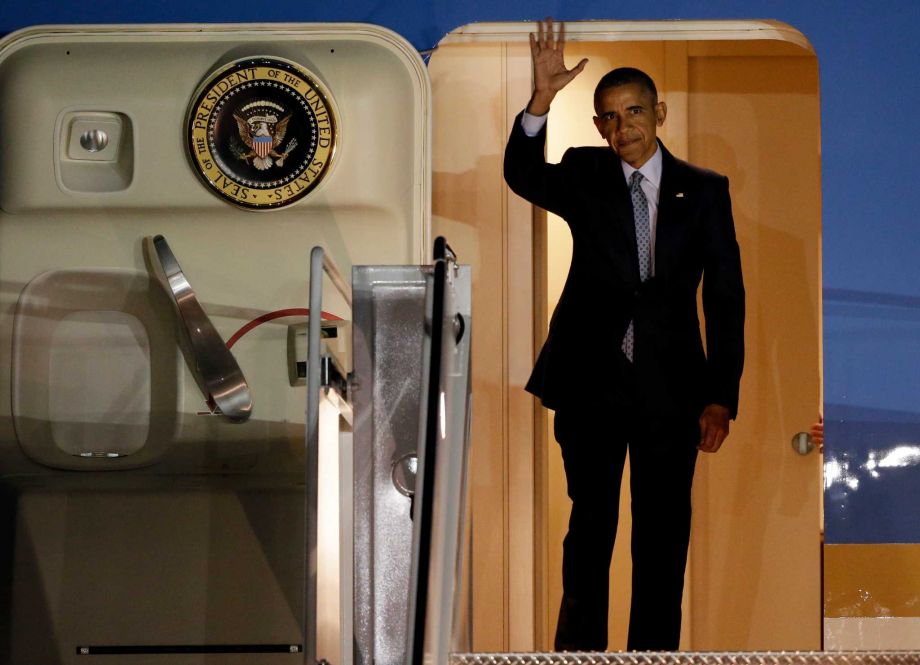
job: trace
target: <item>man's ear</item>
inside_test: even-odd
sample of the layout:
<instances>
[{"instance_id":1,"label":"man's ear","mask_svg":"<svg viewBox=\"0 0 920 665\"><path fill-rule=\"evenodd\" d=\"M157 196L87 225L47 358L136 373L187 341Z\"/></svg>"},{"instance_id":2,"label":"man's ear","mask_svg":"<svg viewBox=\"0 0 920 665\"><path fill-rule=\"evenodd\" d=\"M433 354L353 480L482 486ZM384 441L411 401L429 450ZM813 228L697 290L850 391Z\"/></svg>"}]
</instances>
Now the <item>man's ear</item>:
<instances>
[{"instance_id":1,"label":"man's ear","mask_svg":"<svg viewBox=\"0 0 920 665\"><path fill-rule=\"evenodd\" d=\"M657 126L662 126L666 118L667 112L667 107L665 102L661 101L656 104L655 107L656 120Z\"/></svg>"},{"instance_id":2,"label":"man's ear","mask_svg":"<svg viewBox=\"0 0 920 665\"><path fill-rule=\"evenodd\" d=\"M594 115L593 119L595 126L602 138L606 139L606 136L603 131L603 121L598 117Z\"/></svg>"}]
</instances>

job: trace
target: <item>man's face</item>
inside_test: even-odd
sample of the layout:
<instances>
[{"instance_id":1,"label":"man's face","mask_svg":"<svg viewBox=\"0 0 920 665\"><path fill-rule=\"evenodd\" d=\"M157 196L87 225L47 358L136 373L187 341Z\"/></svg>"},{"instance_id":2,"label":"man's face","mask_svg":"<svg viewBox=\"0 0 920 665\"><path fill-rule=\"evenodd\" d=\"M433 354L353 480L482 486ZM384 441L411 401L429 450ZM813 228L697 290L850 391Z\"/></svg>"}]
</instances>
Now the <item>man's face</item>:
<instances>
[{"instance_id":1,"label":"man's face","mask_svg":"<svg viewBox=\"0 0 920 665\"><path fill-rule=\"evenodd\" d=\"M639 168L656 152L656 129L664 123L667 110L664 102L655 103L652 93L638 83L631 83L603 90L597 101L594 122L600 134L623 161L635 168Z\"/></svg>"}]
</instances>

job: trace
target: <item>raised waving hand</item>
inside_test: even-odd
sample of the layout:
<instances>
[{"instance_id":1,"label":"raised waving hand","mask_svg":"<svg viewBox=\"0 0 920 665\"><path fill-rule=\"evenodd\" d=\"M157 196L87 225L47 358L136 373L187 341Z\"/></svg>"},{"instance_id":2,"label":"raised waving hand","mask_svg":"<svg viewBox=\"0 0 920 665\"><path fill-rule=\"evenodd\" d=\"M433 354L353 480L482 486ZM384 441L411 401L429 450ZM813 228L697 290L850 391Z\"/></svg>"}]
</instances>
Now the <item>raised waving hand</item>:
<instances>
[{"instance_id":1,"label":"raised waving hand","mask_svg":"<svg viewBox=\"0 0 920 665\"><path fill-rule=\"evenodd\" d=\"M588 60L583 58L573 69L567 69L564 62L565 28L564 23L559 24L558 35L554 34L553 18L547 18L545 22L538 22L538 31L536 35L530 33L530 44L532 57L534 78L534 91L527 108L528 112L534 115L542 115L548 112L551 103L557 93L582 72Z\"/></svg>"}]
</instances>

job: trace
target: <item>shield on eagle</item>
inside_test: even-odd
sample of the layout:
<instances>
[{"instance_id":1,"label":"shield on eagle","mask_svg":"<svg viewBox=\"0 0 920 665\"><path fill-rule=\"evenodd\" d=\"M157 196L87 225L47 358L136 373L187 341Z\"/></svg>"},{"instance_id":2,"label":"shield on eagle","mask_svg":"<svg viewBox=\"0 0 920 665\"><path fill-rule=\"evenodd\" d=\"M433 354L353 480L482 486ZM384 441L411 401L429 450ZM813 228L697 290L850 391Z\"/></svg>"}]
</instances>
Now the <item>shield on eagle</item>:
<instances>
[{"instance_id":1,"label":"shield on eagle","mask_svg":"<svg viewBox=\"0 0 920 665\"><path fill-rule=\"evenodd\" d=\"M273 146L273 136L268 136L258 135L256 136L252 136L252 147L257 156L264 159L268 156Z\"/></svg>"}]
</instances>

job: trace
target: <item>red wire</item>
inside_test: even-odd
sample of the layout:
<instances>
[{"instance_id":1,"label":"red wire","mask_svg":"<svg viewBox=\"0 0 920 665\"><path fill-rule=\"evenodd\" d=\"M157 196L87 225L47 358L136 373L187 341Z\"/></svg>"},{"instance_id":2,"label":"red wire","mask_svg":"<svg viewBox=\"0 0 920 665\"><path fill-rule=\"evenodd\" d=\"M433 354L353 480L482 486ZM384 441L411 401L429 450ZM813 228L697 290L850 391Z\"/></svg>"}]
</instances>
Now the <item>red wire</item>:
<instances>
[{"instance_id":1,"label":"red wire","mask_svg":"<svg viewBox=\"0 0 920 665\"><path fill-rule=\"evenodd\" d=\"M248 332L262 324L275 319L296 316L309 316L310 311L309 308L288 308L286 309L278 310L264 314L249 322L244 325L229 338L226 343L228 350L241 338ZM210 394L205 400L210 412L200 412L199 416L215 412L216 406ZM321 310L321 319L325 320L342 321L341 317L332 314Z\"/></svg>"},{"instance_id":2,"label":"red wire","mask_svg":"<svg viewBox=\"0 0 920 665\"><path fill-rule=\"evenodd\" d=\"M280 318L296 316L309 316L310 312L309 308L288 308L266 313L247 323L243 326L227 340L226 345L229 350L238 340L251 330L266 322ZM342 321L341 317L332 314L321 310L321 320Z\"/></svg>"}]
</instances>

